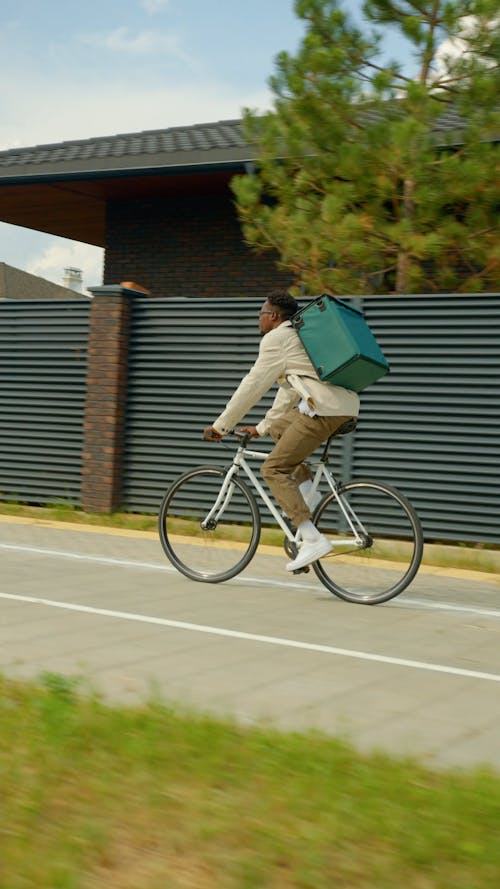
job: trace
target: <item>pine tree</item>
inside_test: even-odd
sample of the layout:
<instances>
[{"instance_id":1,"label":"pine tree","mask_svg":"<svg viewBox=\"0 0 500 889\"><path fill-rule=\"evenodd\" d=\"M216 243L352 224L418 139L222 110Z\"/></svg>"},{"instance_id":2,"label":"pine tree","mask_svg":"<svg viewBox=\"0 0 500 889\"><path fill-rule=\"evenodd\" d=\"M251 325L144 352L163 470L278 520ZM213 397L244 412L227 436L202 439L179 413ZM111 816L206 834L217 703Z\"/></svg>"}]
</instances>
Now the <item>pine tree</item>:
<instances>
[{"instance_id":1,"label":"pine tree","mask_svg":"<svg viewBox=\"0 0 500 889\"><path fill-rule=\"evenodd\" d=\"M247 110L244 116L245 136L256 149L256 172L234 178L232 185L245 238L257 250L273 249L279 253L281 267L292 272L296 286L311 293L328 292L335 294L382 292L404 293L491 290L499 287L500 249L498 243L498 150L499 22L497 0L365 0L364 12L370 30L356 27L338 0L295 0L295 12L305 22L305 34L296 56L280 52L270 84L274 98L272 111L263 115ZM387 25L398 27L411 46L416 70L411 76L398 63L382 61L381 36Z\"/></svg>"}]
</instances>

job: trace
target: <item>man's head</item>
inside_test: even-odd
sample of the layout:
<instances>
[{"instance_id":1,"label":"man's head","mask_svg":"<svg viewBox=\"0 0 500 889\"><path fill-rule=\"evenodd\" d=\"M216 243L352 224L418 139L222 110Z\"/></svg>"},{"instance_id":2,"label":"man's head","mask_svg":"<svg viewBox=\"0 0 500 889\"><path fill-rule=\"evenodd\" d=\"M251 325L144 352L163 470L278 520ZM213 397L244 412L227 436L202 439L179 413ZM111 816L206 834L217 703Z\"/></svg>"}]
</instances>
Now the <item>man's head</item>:
<instances>
[{"instance_id":1,"label":"man's head","mask_svg":"<svg viewBox=\"0 0 500 889\"><path fill-rule=\"evenodd\" d=\"M268 296L261 309L259 315L259 327L262 335L278 326L284 321L292 317L298 311L299 306L296 300L286 290L273 290Z\"/></svg>"}]
</instances>

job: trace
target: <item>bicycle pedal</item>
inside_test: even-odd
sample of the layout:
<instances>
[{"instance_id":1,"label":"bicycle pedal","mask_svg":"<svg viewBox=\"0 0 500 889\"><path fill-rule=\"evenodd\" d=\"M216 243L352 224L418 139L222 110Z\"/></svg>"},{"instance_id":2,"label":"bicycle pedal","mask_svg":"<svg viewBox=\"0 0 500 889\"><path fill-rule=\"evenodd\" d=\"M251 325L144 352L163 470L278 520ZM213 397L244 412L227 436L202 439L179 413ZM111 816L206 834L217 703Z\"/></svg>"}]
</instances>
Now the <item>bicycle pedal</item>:
<instances>
[{"instance_id":1,"label":"bicycle pedal","mask_svg":"<svg viewBox=\"0 0 500 889\"><path fill-rule=\"evenodd\" d=\"M298 569L293 570L293 574L309 573L311 567L307 565L303 567Z\"/></svg>"}]
</instances>

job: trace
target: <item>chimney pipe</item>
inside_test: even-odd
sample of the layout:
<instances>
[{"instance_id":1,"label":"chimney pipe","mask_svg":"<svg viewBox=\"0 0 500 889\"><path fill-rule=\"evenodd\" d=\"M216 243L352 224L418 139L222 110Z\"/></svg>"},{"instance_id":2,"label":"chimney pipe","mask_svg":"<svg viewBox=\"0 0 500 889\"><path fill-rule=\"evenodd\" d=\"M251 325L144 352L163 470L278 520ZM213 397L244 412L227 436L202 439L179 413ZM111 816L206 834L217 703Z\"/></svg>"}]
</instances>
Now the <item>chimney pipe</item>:
<instances>
[{"instance_id":1,"label":"chimney pipe","mask_svg":"<svg viewBox=\"0 0 500 889\"><path fill-rule=\"evenodd\" d=\"M80 293L82 292L83 282L82 270L77 268L69 267L64 269L63 286L76 292Z\"/></svg>"}]
</instances>

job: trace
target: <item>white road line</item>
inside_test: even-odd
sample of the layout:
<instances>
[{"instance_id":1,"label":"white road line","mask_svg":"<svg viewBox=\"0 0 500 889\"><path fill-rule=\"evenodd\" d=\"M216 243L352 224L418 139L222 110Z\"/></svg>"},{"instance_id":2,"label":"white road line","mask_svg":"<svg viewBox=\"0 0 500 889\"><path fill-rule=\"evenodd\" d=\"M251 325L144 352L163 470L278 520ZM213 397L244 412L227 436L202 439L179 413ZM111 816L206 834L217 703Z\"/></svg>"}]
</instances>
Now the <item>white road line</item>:
<instances>
[{"instance_id":1,"label":"white road line","mask_svg":"<svg viewBox=\"0 0 500 889\"><path fill-rule=\"evenodd\" d=\"M24 552L52 557L71 559L86 562L97 563L125 568L145 569L175 574L179 577L183 576L174 567L167 563L163 564L113 558L89 554L82 554L42 548L0 543L0 549ZM289 588L292 582L291 578L286 581L281 581L263 578L250 577L245 574L245 579L235 577L231 582L243 584L251 583L266 586L273 586ZM318 589L318 585L307 584L309 585L299 584L306 589Z\"/></svg>"},{"instance_id":2,"label":"white road line","mask_svg":"<svg viewBox=\"0 0 500 889\"><path fill-rule=\"evenodd\" d=\"M12 544L0 543L0 549L30 553L38 555L102 564L124 568L144 569L181 575L173 566L167 564L113 558L90 554L85 554ZM396 599L384 605L385 608L395 607L410 608L417 608L423 610L433 610L454 613L470 614L481 617L500 619L500 610L482 608L478 606L471 606L409 598ZM246 574L232 579L231 583L238 585L254 585L287 589L292 586L307 591L317 592L325 589L319 581L315 584L289 578L283 581L272 579L256 577Z\"/></svg>"},{"instance_id":3,"label":"white road line","mask_svg":"<svg viewBox=\"0 0 500 889\"><path fill-rule=\"evenodd\" d=\"M41 598L4 593L0 593L0 598L10 600L101 616L163 626L176 629L280 646L369 661L470 678L500 682L500 674L495 674L451 667L444 665L380 655L354 650L284 638L268 636L175 620L127 612L117 611Z\"/></svg>"},{"instance_id":4,"label":"white road line","mask_svg":"<svg viewBox=\"0 0 500 889\"><path fill-rule=\"evenodd\" d=\"M84 554L21 545L0 543L0 549L23 552L52 557L63 558L87 562L106 564L129 568L137 568L161 571L174 572L176 569L169 565L165 565L158 563L141 562L134 560L126 560L89 554Z\"/></svg>"},{"instance_id":5,"label":"white road line","mask_svg":"<svg viewBox=\"0 0 500 889\"><path fill-rule=\"evenodd\" d=\"M472 614L478 616L500 619L500 610L488 609L477 606L457 605L452 603L406 598L398 599L388 603L386 607L392 606L402 608L419 608L423 610L433 610L454 613Z\"/></svg>"}]
</instances>

